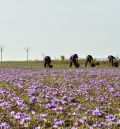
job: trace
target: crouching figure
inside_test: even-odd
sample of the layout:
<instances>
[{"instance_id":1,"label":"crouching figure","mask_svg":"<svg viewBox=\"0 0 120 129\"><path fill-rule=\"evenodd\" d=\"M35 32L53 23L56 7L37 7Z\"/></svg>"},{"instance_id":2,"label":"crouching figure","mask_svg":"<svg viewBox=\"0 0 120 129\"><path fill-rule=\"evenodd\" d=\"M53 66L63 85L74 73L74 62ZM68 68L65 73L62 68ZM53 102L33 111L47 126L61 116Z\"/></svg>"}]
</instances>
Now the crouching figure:
<instances>
[{"instance_id":1,"label":"crouching figure","mask_svg":"<svg viewBox=\"0 0 120 129\"><path fill-rule=\"evenodd\" d=\"M51 68L54 66L52 65L51 64L51 60L50 56L45 56L44 61L44 67L47 68L45 67Z\"/></svg>"},{"instance_id":2,"label":"crouching figure","mask_svg":"<svg viewBox=\"0 0 120 129\"><path fill-rule=\"evenodd\" d=\"M71 68L73 63L75 67L78 68L79 66L78 59L78 55L77 54L73 54L70 58L70 66Z\"/></svg>"},{"instance_id":3,"label":"crouching figure","mask_svg":"<svg viewBox=\"0 0 120 129\"><path fill-rule=\"evenodd\" d=\"M89 62L90 66L92 66L93 63L94 65L93 61L93 57L91 55L87 55L85 64L85 68Z\"/></svg>"},{"instance_id":4,"label":"crouching figure","mask_svg":"<svg viewBox=\"0 0 120 129\"><path fill-rule=\"evenodd\" d=\"M108 59L109 66L112 66L113 68L114 64L115 57L111 55L110 56L109 54Z\"/></svg>"}]
</instances>

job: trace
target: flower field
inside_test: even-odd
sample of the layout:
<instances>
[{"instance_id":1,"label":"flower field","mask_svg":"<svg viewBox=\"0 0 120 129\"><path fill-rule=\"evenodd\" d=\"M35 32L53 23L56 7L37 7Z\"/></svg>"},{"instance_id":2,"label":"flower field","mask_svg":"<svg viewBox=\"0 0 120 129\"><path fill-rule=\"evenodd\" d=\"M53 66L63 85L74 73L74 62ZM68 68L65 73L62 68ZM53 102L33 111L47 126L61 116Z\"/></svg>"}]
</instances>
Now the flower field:
<instances>
[{"instance_id":1,"label":"flower field","mask_svg":"<svg viewBox=\"0 0 120 129\"><path fill-rule=\"evenodd\" d=\"M102 68L94 69L69 69L53 70L55 69L47 70L24 69L10 68L0 68L0 129L61 129L100 129L98 128L107 129L120 129L120 69L111 68L111 69L106 68L106 69Z\"/></svg>"}]
</instances>

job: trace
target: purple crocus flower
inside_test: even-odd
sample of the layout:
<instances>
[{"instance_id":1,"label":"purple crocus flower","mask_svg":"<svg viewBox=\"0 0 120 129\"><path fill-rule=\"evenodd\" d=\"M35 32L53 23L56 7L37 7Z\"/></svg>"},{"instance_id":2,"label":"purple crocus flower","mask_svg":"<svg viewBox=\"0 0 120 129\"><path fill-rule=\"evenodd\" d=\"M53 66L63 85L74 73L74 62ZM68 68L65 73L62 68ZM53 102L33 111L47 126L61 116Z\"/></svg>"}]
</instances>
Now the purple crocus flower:
<instances>
[{"instance_id":1,"label":"purple crocus flower","mask_svg":"<svg viewBox=\"0 0 120 129\"><path fill-rule=\"evenodd\" d=\"M98 116L99 117L103 115L100 111L99 108L96 108L96 110L93 110L92 115L94 116Z\"/></svg>"},{"instance_id":2,"label":"purple crocus flower","mask_svg":"<svg viewBox=\"0 0 120 129\"><path fill-rule=\"evenodd\" d=\"M106 117L107 121L111 122L115 122L116 121L116 117L115 116L110 114L111 115L107 115Z\"/></svg>"},{"instance_id":3,"label":"purple crocus flower","mask_svg":"<svg viewBox=\"0 0 120 129\"><path fill-rule=\"evenodd\" d=\"M114 90L116 89L112 88L107 89L110 91L108 92L112 92L110 93L114 92Z\"/></svg>"},{"instance_id":4,"label":"purple crocus flower","mask_svg":"<svg viewBox=\"0 0 120 129\"><path fill-rule=\"evenodd\" d=\"M60 126L62 126L64 123L65 122L61 120L57 120L56 122L55 120L55 125Z\"/></svg>"},{"instance_id":5,"label":"purple crocus flower","mask_svg":"<svg viewBox=\"0 0 120 129\"><path fill-rule=\"evenodd\" d=\"M64 111L65 109L65 108L61 106L59 107L53 108L54 111Z\"/></svg>"},{"instance_id":6,"label":"purple crocus flower","mask_svg":"<svg viewBox=\"0 0 120 129\"><path fill-rule=\"evenodd\" d=\"M4 122L0 124L0 129L10 129L11 127L8 123Z\"/></svg>"},{"instance_id":7,"label":"purple crocus flower","mask_svg":"<svg viewBox=\"0 0 120 129\"><path fill-rule=\"evenodd\" d=\"M53 103L50 104L49 102L47 105L46 103L46 109L50 109L49 108L51 109L56 107L57 105Z\"/></svg>"},{"instance_id":8,"label":"purple crocus flower","mask_svg":"<svg viewBox=\"0 0 120 129\"><path fill-rule=\"evenodd\" d=\"M37 117L41 120L43 120L49 117L48 116L47 114L41 114Z\"/></svg>"},{"instance_id":9,"label":"purple crocus flower","mask_svg":"<svg viewBox=\"0 0 120 129\"><path fill-rule=\"evenodd\" d=\"M36 127L33 129L40 129L40 126Z\"/></svg>"}]
</instances>

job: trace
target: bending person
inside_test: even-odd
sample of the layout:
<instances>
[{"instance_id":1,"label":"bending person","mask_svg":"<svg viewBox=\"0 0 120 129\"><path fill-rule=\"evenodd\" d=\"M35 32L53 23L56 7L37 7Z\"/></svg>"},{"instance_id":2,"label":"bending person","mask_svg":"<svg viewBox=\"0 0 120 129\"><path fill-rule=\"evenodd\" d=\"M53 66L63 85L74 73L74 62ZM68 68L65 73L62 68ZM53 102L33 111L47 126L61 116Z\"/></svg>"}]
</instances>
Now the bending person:
<instances>
[{"instance_id":1,"label":"bending person","mask_svg":"<svg viewBox=\"0 0 120 129\"><path fill-rule=\"evenodd\" d=\"M113 62L114 64L115 57L111 55L109 55L108 58L109 67L111 65L113 68Z\"/></svg>"},{"instance_id":2,"label":"bending person","mask_svg":"<svg viewBox=\"0 0 120 129\"><path fill-rule=\"evenodd\" d=\"M45 56L44 61L44 67L46 68L47 67L51 68L51 64L50 66L51 62L51 60L50 56Z\"/></svg>"},{"instance_id":3,"label":"bending person","mask_svg":"<svg viewBox=\"0 0 120 129\"><path fill-rule=\"evenodd\" d=\"M73 63L76 68L79 67L78 59L78 55L77 54L73 54L70 58L70 66L71 68Z\"/></svg>"},{"instance_id":4,"label":"bending person","mask_svg":"<svg viewBox=\"0 0 120 129\"><path fill-rule=\"evenodd\" d=\"M90 66L93 60L93 57L91 55L87 55L86 59L85 68L89 62Z\"/></svg>"}]
</instances>

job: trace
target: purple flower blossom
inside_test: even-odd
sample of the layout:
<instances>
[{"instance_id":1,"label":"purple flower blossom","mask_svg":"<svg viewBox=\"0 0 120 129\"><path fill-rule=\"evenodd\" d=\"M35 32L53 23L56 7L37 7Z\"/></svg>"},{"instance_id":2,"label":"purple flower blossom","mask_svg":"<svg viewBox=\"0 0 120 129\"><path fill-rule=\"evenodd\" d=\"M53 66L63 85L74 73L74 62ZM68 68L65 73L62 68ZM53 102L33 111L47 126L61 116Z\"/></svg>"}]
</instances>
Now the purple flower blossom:
<instances>
[{"instance_id":1,"label":"purple flower blossom","mask_svg":"<svg viewBox=\"0 0 120 129\"><path fill-rule=\"evenodd\" d=\"M31 104L32 103L37 102L40 104L42 103L40 99L34 96L33 95L30 99Z\"/></svg>"},{"instance_id":2,"label":"purple flower blossom","mask_svg":"<svg viewBox=\"0 0 120 129\"><path fill-rule=\"evenodd\" d=\"M37 113L35 111L31 111L31 114L34 115Z\"/></svg>"},{"instance_id":3,"label":"purple flower blossom","mask_svg":"<svg viewBox=\"0 0 120 129\"><path fill-rule=\"evenodd\" d=\"M107 121L111 122L115 122L116 121L116 117L115 116L110 114L111 115L107 115L106 117Z\"/></svg>"},{"instance_id":4,"label":"purple flower blossom","mask_svg":"<svg viewBox=\"0 0 120 129\"><path fill-rule=\"evenodd\" d=\"M55 111L64 111L65 109L66 108L59 106L61 107L56 107L52 109Z\"/></svg>"},{"instance_id":5,"label":"purple flower blossom","mask_svg":"<svg viewBox=\"0 0 120 129\"><path fill-rule=\"evenodd\" d=\"M41 129L39 125L38 127L33 128L35 129Z\"/></svg>"},{"instance_id":6,"label":"purple flower blossom","mask_svg":"<svg viewBox=\"0 0 120 129\"><path fill-rule=\"evenodd\" d=\"M96 108L96 110L93 110L92 115L95 116L101 117L104 113L103 113L98 109L100 108Z\"/></svg>"},{"instance_id":7,"label":"purple flower blossom","mask_svg":"<svg viewBox=\"0 0 120 129\"><path fill-rule=\"evenodd\" d=\"M46 114L41 114L37 117L42 120L48 118L48 115Z\"/></svg>"},{"instance_id":8,"label":"purple flower blossom","mask_svg":"<svg viewBox=\"0 0 120 129\"><path fill-rule=\"evenodd\" d=\"M50 109L58 107L57 106L57 105L53 103L50 104L49 102L47 105L46 103L46 109L50 108Z\"/></svg>"},{"instance_id":9,"label":"purple flower blossom","mask_svg":"<svg viewBox=\"0 0 120 129\"><path fill-rule=\"evenodd\" d=\"M0 129L10 129L11 127L8 123L4 122L0 124Z\"/></svg>"},{"instance_id":10,"label":"purple flower blossom","mask_svg":"<svg viewBox=\"0 0 120 129\"><path fill-rule=\"evenodd\" d=\"M98 128L96 127L100 128L104 128L107 127L107 126L105 122L95 122L97 123L93 124L93 127Z\"/></svg>"},{"instance_id":11,"label":"purple flower blossom","mask_svg":"<svg viewBox=\"0 0 120 129\"><path fill-rule=\"evenodd\" d=\"M83 119L79 119L78 121L74 123L74 127L81 126L83 124L84 124L85 121Z\"/></svg>"},{"instance_id":12,"label":"purple flower blossom","mask_svg":"<svg viewBox=\"0 0 120 129\"><path fill-rule=\"evenodd\" d=\"M109 92L112 92L110 93L114 92L115 89L113 88L109 88Z\"/></svg>"},{"instance_id":13,"label":"purple flower blossom","mask_svg":"<svg viewBox=\"0 0 120 129\"><path fill-rule=\"evenodd\" d=\"M54 118L54 123L56 127L59 127L63 125L64 123L64 121L63 120L55 119Z\"/></svg>"},{"instance_id":14,"label":"purple flower blossom","mask_svg":"<svg viewBox=\"0 0 120 129\"><path fill-rule=\"evenodd\" d=\"M11 113L11 117L12 115L15 119L20 120L20 124L24 124L26 122L31 121L30 115L29 117L27 114L19 112L15 113L13 110Z\"/></svg>"}]
</instances>

